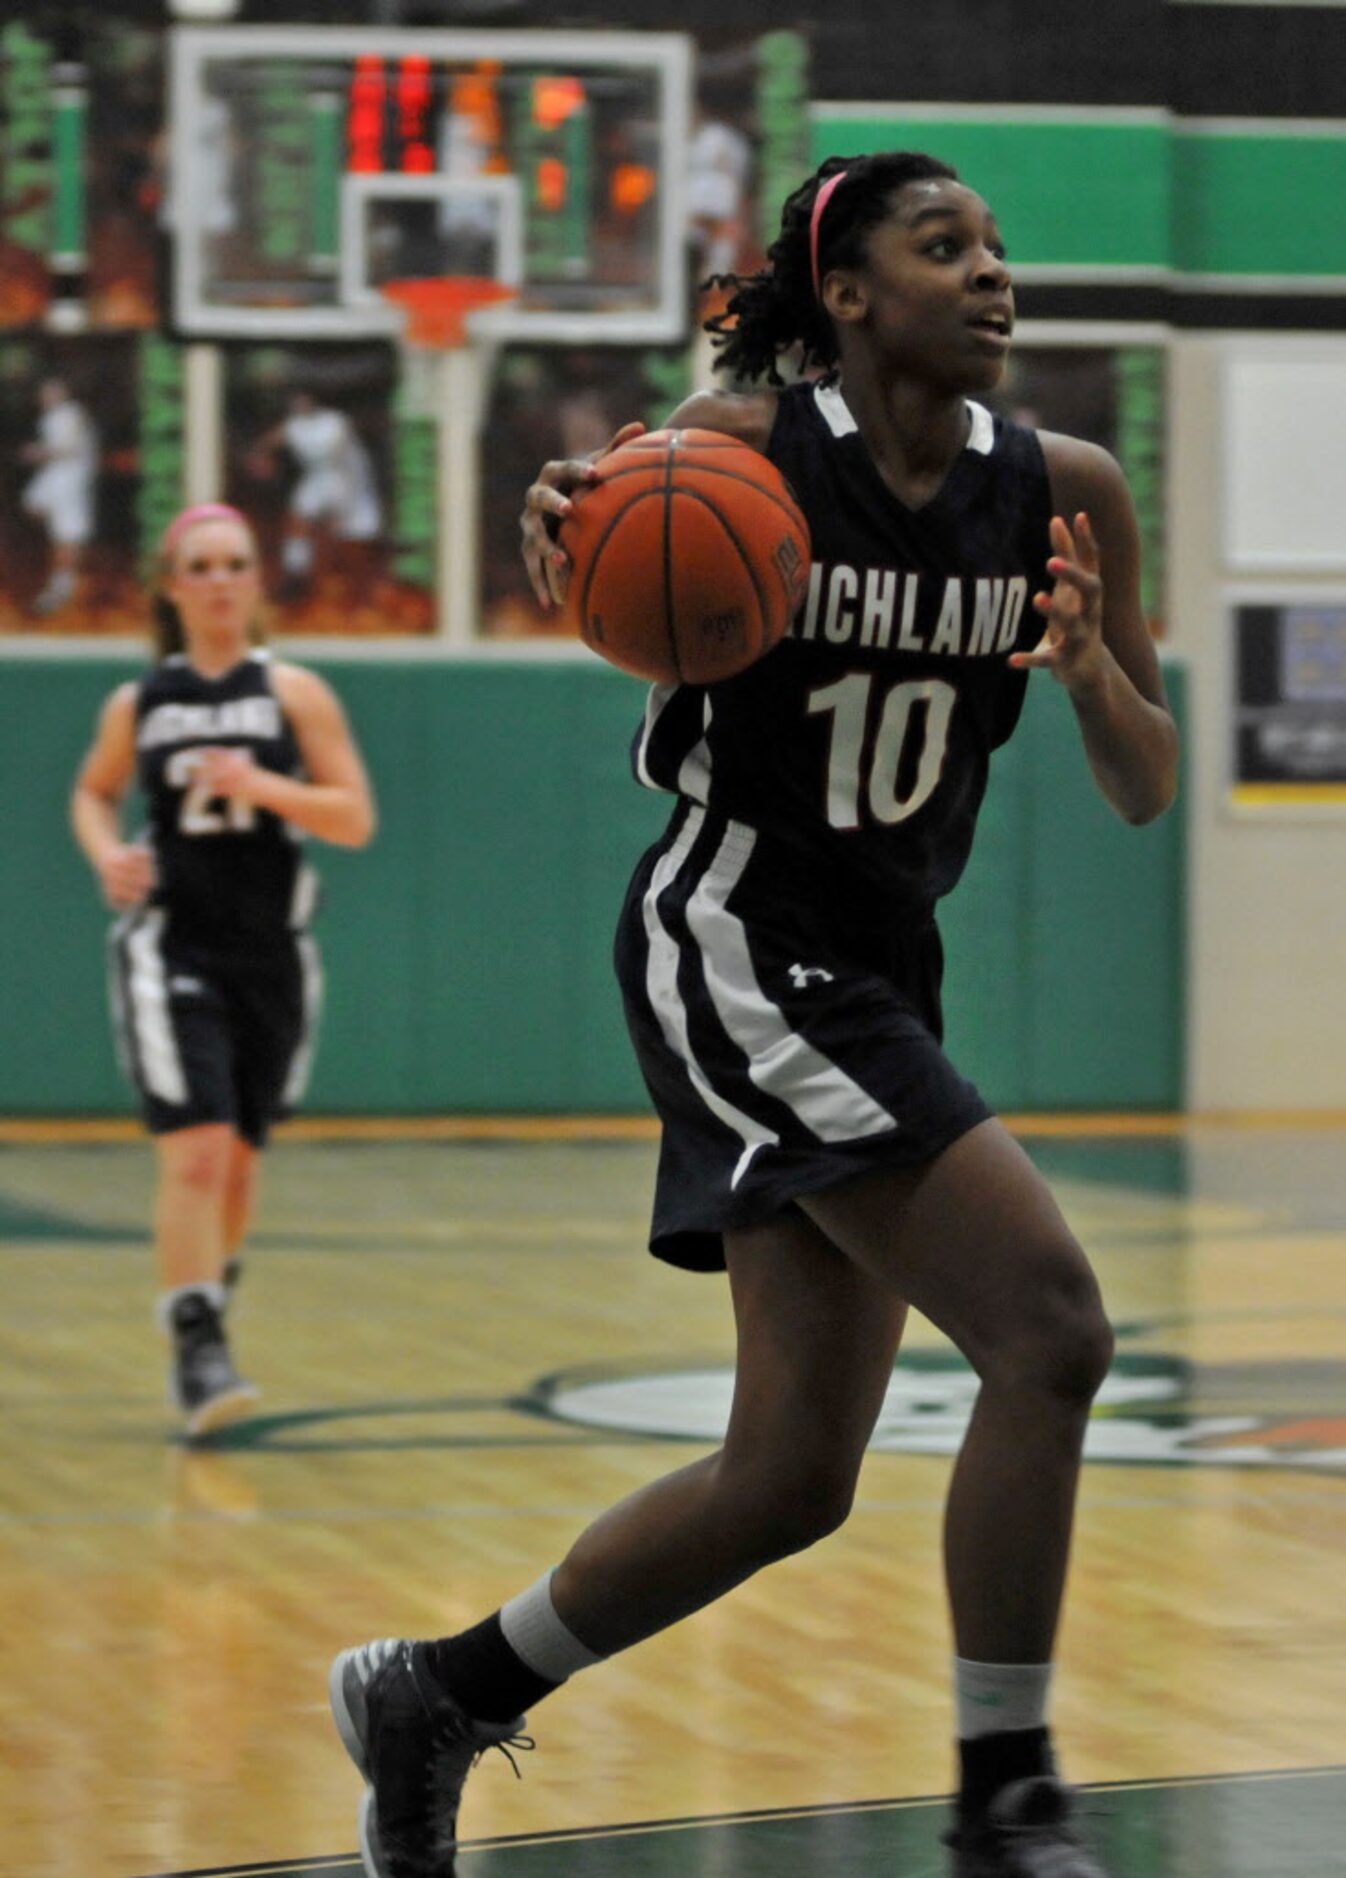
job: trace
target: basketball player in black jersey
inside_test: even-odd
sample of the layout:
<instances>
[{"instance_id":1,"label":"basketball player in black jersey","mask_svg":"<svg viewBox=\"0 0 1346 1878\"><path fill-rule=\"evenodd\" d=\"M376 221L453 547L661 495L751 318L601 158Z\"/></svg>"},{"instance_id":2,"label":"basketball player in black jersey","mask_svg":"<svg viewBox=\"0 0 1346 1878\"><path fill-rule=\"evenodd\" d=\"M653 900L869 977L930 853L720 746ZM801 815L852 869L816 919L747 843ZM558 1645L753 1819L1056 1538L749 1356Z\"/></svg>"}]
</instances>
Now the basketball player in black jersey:
<instances>
[{"instance_id":1,"label":"basketball player in black jersey","mask_svg":"<svg viewBox=\"0 0 1346 1878\"><path fill-rule=\"evenodd\" d=\"M156 619L159 659L143 679L119 686L107 701L73 789L74 832L118 918L110 939L113 1009L120 1054L139 1091L157 1156L154 1232L161 1288L157 1315L173 1340L172 1389L189 1437L202 1435L248 1411L257 1393L234 1369L224 1328L225 1305L254 1202L258 1157L272 1123L298 1100L309 1065L321 986L319 956L308 929L317 883L302 854L302 834L356 847L370 840L375 819L365 772L335 694L313 672L274 660L252 642L261 593L257 545L244 516L224 504L206 504L184 511L166 530ZM149 812L147 834L129 842L122 833L122 802L136 780Z\"/></svg>"},{"instance_id":2,"label":"basketball player in black jersey","mask_svg":"<svg viewBox=\"0 0 1346 1878\"><path fill-rule=\"evenodd\" d=\"M330 1680L337 1727L367 1782L361 1844L371 1878L422 1878L450 1871L458 1791L476 1755L517 1735L523 1711L573 1674L698 1610L768 1562L812 1543L844 1520L910 1305L946 1332L978 1372L981 1388L950 1487L944 1535L962 1777L950 1849L955 1878L1102 1878L1075 1829L1047 1730L1048 1689L1086 1416L1109 1365L1112 1338L1092 1271L1034 1166L940 1049L940 950L933 910L965 863L993 749L1012 733L1031 670L1066 686L1097 787L1126 822L1147 823L1174 800L1178 743L1139 600L1138 529L1120 469L1101 448L1003 422L978 402L1001 380L1015 315L1010 273L990 209L943 164L915 153L828 160L788 201L764 272L733 281L719 358L751 391L694 395L667 422L722 430L765 452L793 483L812 529L812 584L789 637L754 668L720 685L654 688L634 749L637 778L676 797L668 832L637 867L618 932L617 961L630 1027L663 1127L651 1246L687 1268L727 1267L740 1355L724 1447L634 1494L594 1522L555 1569L466 1633L422 1644L391 1640L341 1652ZM553 533L594 472L576 460L548 464L525 499L524 554L542 604L562 596L567 566ZM816 375L784 386L777 362L791 353Z\"/></svg>"}]
</instances>

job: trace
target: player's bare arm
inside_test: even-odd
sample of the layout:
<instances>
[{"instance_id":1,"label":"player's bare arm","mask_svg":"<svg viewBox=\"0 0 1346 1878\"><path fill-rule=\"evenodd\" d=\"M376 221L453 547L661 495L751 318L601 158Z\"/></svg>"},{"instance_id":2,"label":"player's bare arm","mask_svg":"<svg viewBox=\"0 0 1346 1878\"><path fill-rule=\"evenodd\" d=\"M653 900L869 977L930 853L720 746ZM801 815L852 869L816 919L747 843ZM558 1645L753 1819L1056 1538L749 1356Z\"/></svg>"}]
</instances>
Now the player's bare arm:
<instances>
[{"instance_id":1,"label":"player's bare arm","mask_svg":"<svg viewBox=\"0 0 1346 1878\"><path fill-rule=\"evenodd\" d=\"M1012 655L1011 662L1020 668L1049 670L1068 690L1079 721L1091 770L1104 796L1123 819L1136 825L1152 820L1171 804L1177 789L1178 737L1165 695L1159 663L1140 601L1140 542L1133 504L1121 469L1105 450L1078 439L1042 432L1056 513L1051 524L1050 588L1033 597L1044 622L1043 637L1032 651Z\"/></svg>"},{"instance_id":2,"label":"player's bare arm","mask_svg":"<svg viewBox=\"0 0 1346 1878\"><path fill-rule=\"evenodd\" d=\"M732 393L716 390L705 390L693 394L675 409L666 420L668 428L700 428L723 432L762 452L766 450L775 416L778 400L775 392Z\"/></svg>"},{"instance_id":3,"label":"player's bare arm","mask_svg":"<svg viewBox=\"0 0 1346 1878\"><path fill-rule=\"evenodd\" d=\"M153 887L155 878L152 853L142 844L125 842L121 829L121 806L133 775L135 762L135 685L119 686L104 705L93 742L78 772L71 797L71 822L77 840L95 872L107 904L120 911L139 903Z\"/></svg>"},{"instance_id":4,"label":"player's bare arm","mask_svg":"<svg viewBox=\"0 0 1346 1878\"><path fill-rule=\"evenodd\" d=\"M375 829L375 813L368 779L338 698L324 680L304 668L281 664L274 669L274 686L294 730L306 770L306 780L286 776L257 764L248 751L226 747L208 748L202 752L200 780L215 795L242 799L281 816L312 835L341 846L364 847Z\"/></svg>"}]
</instances>

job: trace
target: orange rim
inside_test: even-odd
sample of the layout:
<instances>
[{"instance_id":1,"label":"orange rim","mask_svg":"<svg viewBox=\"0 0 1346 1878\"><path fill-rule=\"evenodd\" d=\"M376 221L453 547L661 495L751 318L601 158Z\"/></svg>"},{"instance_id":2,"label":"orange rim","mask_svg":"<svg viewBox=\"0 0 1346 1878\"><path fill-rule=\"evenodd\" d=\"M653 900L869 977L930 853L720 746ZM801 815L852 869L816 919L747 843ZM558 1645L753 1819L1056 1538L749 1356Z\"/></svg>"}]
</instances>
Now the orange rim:
<instances>
[{"instance_id":1,"label":"orange rim","mask_svg":"<svg viewBox=\"0 0 1346 1878\"><path fill-rule=\"evenodd\" d=\"M517 289L491 277L449 276L397 279L380 283L380 292L404 311L407 336L411 342L429 347L450 348L464 345L469 337L465 321L472 312L514 297Z\"/></svg>"}]
</instances>

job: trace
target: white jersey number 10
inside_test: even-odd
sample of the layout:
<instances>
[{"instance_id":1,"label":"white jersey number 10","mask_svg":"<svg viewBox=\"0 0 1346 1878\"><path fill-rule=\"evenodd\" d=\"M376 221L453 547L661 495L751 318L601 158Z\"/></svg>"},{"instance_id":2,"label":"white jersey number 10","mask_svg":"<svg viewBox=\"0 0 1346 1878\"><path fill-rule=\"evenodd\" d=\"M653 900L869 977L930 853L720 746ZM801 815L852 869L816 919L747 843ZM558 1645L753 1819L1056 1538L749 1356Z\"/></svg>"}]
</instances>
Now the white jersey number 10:
<instances>
[{"instance_id":1,"label":"white jersey number 10","mask_svg":"<svg viewBox=\"0 0 1346 1878\"><path fill-rule=\"evenodd\" d=\"M830 825L847 831L860 828L865 810L879 824L894 825L911 816L926 802L938 784L947 750L949 727L957 695L955 688L939 678L897 682L883 697L866 773L865 750L875 675L854 672L809 694L807 713L832 715L827 774L827 812ZM909 741L914 734L922 740L906 794L898 794L898 780Z\"/></svg>"}]
</instances>

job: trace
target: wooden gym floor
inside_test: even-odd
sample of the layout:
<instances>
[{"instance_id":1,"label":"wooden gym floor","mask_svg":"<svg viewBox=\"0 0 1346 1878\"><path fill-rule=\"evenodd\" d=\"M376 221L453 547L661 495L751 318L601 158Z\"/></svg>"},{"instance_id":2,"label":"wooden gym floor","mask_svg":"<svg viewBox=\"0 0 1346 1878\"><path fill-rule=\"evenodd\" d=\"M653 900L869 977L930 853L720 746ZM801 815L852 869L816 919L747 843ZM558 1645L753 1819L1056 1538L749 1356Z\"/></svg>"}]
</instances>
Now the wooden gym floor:
<instances>
[{"instance_id":1,"label":"wooden gym floor","mask_svg":"<svg viewBox=\"0 0 1346 1878\"><path fill-rule=\"evenodd\" d=\"M211 1448L185 1449L166 1410L144 1232L151 1166L141 1139L0 1129L0 1580L3 1701L0 1705L0 1867L29 1878L138 1878L184 1872L355 1875L356 1780L326 1716L325 1666L336 1647L368 1636L459 1628L535 1577L602 1506L714 1439L732 1344L723 1282L671 1272L642 1253L653 1146L641 1128L594 1137L581 1124L492 1139L287 1135L273 1148L234 1337L241 1365L266 1391L257 1416ZM1090 1829L1117 1878L1328 1878L1346 1871L1346 1129L1119 1122L1111 1132L1058 1132L1035 1120L1023 1133L1096 1261L1119 1333L1119 1358L1091 1432L1056 1708L1067 1774L1086 1785ZM462 1878L937 1877L949 1772L946 1623L938 1582L939 1507L970 1384L946 1345L918 1324L896 1374L848 1527L697 1617L587 1675L536 1711L519 1781L491 1754L468 1786Z\"/></svg>"}]
</instances>

